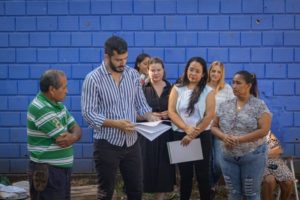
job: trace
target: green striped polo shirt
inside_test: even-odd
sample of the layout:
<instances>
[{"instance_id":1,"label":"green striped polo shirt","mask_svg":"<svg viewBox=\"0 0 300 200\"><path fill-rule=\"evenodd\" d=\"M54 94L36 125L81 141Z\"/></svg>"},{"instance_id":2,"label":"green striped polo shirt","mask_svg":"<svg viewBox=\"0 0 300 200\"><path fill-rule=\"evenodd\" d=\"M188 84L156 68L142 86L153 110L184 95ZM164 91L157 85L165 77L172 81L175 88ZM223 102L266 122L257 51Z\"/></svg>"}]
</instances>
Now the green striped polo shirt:
<instances>
[{"instance_id":1,"label":"green striped polo shirt","mask_svg":"<svg viewBox=\"0 0 300 200\"><path fill-rule=\"evenodd\" d=\"M28 145L28 149L30 153L30 159L34 162L43 163L47 163L59 167L68 168L72 167L73 163L73 149L72 145L68 147L64 148L58 146L55 142L56 138L71 128L76 122L73 116L68 112L66 108L61 102L55 103L49 100L44 94L40 92L33 100L30 104L28 108L27 117L27 129Z\"/></svg>"}]
</instances>

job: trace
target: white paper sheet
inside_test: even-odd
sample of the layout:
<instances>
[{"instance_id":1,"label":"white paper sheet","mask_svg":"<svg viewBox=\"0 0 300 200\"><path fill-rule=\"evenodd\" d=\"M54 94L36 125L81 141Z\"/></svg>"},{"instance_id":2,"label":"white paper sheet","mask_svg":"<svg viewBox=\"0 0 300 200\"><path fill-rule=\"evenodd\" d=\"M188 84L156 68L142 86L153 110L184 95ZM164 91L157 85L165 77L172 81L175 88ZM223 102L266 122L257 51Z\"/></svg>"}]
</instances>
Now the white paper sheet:
<instances>
[{"instance_id":1,"label":"white paper sheet","mask_svg":"<svg viewBox=\"0 0 300 200\"><path fill-rule=\"evenodd\" d=\"M170 120L158 120L160 121L146 122L140 122L136 123L137 126L141 126L141 125L149 127L153 127L159 125L157 124L161 124L163 122L170 122Z\"/></svg>"},{"instance_id":2,"label":"white paper sheet","mask_svg":"<svg viewBox=\"0 0 300 200\"><path fill-rule=\"evenodd\" d=\"M136 123L135 127L136 131L137 131L149 140L152 141L159 136L171 128L171 126L164 124L162 124L162 121L157 121L153 122L150 122Z\"/></svg>"},{"instance_id":3,"label":"white paper sheet","mask_svg":"<svg viewBox=\"0 0 300 200\"><path fill-rule=\"evenodd\" d=\"M177 141L169 142L167 143L170 161L171 164L180 163L185 162L198 160L202 160L203 158L202 148L200 138L198 138L193 140L189 143L190 144L186 146L180 145L181 141Z\"/></svg>"}]
</instances>

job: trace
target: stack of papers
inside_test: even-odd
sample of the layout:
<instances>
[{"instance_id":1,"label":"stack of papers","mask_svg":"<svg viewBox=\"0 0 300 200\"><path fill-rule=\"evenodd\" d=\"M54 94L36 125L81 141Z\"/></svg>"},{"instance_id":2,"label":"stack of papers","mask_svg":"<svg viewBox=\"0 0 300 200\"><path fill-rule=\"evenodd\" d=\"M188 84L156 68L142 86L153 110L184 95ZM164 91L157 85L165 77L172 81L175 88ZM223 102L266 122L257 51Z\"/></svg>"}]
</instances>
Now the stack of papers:
<instances>
[{"instance_id":1,"label":"stack of papers","mask_svg":"<svg viewBox=\"0 0 300 200\"><path fill-rule=\"evenodd\" d=\"M197 139L193 139L187 146L184 146L182 145L180 140L178 141L169 142L167 143L169 156L171 165L172 164L186 162L200 160L204 159L203 158L203 154L202 149L201 142L200 138L195 138Z\"/></svg>"},{"instance_id":2,"label":"stack of papers","mask_svg":"<svg viewBox=\"0 0 300 200\"><path fill-rule=\"evenodd\" d=\"M146 138L151 141L152 141L159 136L170 129L172 127L168 125L162 123L163 121L164 120L159 120L161 121L149 122L136 123L135 126L136 131L137 131Z\"/></svg>"}]
</instances>

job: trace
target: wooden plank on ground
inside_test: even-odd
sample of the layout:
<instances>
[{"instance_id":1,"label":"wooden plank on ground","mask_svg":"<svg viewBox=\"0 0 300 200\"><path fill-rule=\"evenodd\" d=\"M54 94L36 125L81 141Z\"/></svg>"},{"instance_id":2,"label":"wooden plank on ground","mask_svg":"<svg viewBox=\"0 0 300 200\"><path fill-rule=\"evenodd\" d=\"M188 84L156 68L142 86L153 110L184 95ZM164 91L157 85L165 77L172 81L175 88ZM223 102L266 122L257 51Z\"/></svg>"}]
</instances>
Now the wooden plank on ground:
<instances>
[{"instance_id":1,"label":"wooden plank on ground","mask_svg":"<svg viewBox=\"0 0 300 200\"><path fill-rule=\"evenodd\" d=\"M71 189L71 198L72 200L91 199L95 199L97 192L97 185L86 185L84 186L72 186Z\"/></svg>"}]
</instances>

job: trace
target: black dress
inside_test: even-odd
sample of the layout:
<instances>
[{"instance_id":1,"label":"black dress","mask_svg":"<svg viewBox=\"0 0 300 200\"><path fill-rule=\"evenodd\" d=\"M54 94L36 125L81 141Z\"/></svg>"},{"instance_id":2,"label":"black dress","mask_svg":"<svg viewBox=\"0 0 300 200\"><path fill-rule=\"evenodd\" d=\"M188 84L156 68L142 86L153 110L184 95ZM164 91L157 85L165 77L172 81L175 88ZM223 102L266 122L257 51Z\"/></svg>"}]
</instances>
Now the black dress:
<instances>
[{"instance_id":1,"label":"black dress","mask_svg":"<svg viewBox=\"0 0 300 200\"><path fill-rule=\"evenodd\" d=\"M148 193L161 192L172 192L175 182L175 166L170 164L169 159L167 147L167 142L172 141L173 133L172 128L170 130L164 133L154 140L150 141L141 135L139 135L142 152L143 166L143 178L144 192ZM143 90L148 103L152 108L152 112L160 112L168 110L168 99L171 88L171 84L165 80L166 84L160 97L159 98L155 90L152 86L151 81L143 86Z\"/></svg>"}]
</instances>

